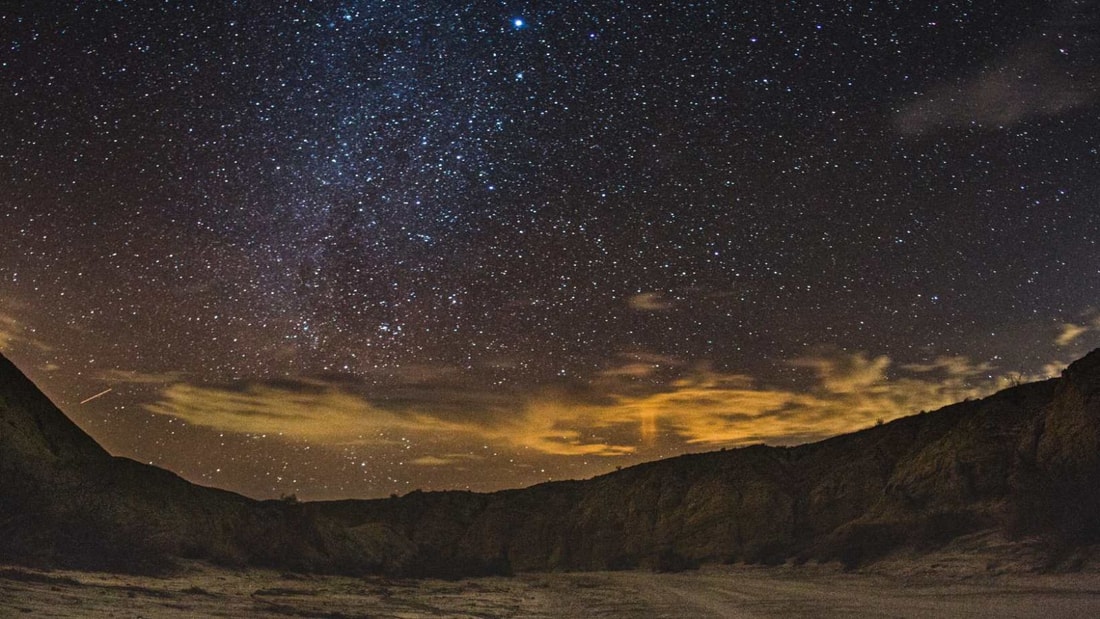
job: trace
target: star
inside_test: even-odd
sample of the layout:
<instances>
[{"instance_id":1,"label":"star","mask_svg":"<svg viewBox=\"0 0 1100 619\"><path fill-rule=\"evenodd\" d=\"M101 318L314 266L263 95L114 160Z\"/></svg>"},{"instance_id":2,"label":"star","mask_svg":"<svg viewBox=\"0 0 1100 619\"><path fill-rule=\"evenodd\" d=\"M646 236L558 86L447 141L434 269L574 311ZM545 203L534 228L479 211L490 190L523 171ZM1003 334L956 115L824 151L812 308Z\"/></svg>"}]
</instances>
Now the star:
<instances>
[{"instance_id":1,"label":"star","mask_svg":"<svg viewBox=\"0 0 1100 619\"><path fill-rule=\"evenodd\" d=\"M1011 3L975 13L964 3L896 3L896 10L855 15L841 2L774 12L766 3L658 3L633 13L614 0L555 3L552 12L492 3L194 3L26 3L1 31L0 146L0 351L28 369L75 419L116 453L204 479L256 496L380 496L417 487L492 489L593 474L656 457L757 441L794 441L863 424L843 387L871 382L884 401L927 408L1010 371L1035 376L1100 344L1100 211L1096 207L1100 107L1092 64L1099 39L1065 3ZM824 402L835 387L834 408L803 410L790 402Z\"/></svg>"}]
</instances>

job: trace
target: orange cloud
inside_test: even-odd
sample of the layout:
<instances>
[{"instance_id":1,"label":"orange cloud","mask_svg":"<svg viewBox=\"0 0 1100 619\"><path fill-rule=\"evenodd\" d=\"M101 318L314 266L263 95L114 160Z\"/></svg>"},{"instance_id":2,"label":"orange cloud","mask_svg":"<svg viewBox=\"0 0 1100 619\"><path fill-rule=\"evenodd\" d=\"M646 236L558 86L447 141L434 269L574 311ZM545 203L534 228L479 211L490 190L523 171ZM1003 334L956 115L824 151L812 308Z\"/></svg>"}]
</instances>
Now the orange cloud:
<instances>
[{"instance_id":1,"label":"orange cloud","mask_svg":"<svg viewBox=\"0 0 1100 619\"><path fill-rule=\"evenodd\" d=\"M603 377L612 377L643 378L651 376L663 369L670 369L682 366L682 362L674 358L665 356L639 352L620 355L618 364L600 372L599 375Z\"/></svg>"},{"instance_id":2,"label":"orange cloud","mask_svg":"<svg viewBox=\"0 0 1100 619\"><path fill-rule=\"evenodd\" d=\"M362 399L337 387L320 383L305 383L294 388L263 384L253 384L240 389L199 386L177 383L162 390L159 402L145 406L151 412L175 417L192 424L242 434L267 434L327 444L389 442L382 430L414 429L418 419L397 416L371 407ZM433 429L425 423L424 430Z\"/></svg>"},{"instance_id":3,"label":"orange cloud","mask_svg":"<svg viewBox=\"0 0 1100 619\"><path fill-rule=\"evenodd\" d=\"M769 387L746 375L718 373L698 368L643 394L629 388L632 371L605 372L592 386L596 393L546 389L508 394L459 388L450 371L417 372L417 385L397 386L381 396L356 391L356 385L349 381L299 380L229 386L197 386L177 382L162 390L158 401L146 409L220 431L271 435L328 445L396 444L400 438L434 444L483 443L502 449L556 456L622 456L659 446L666 451L693 445L734 446L756 443L790 444L819 439L974 397L980 397L1016 381L1046 377L1040 376L990 378L992 367L960 357L940 357L927 363L902 365L893 370L890 358L859 353L803 357L790 361L790 366L813 369L812 381L802 389ZM421 457L415 464L428 466L454 462L454 458L439 454ZM447 377L444 383L431 384L432 377ZM628 359L624 369L641 362Z\"/></svg>"},{"instance_id":4,"label":"orange cloud","mask_svg":"<svg viewBox=\"0 0 1100 619\"><path fill-rule=\"evenodd\" d=\"M0 314L0 350L7 350L17 338L20 330L14 318L4 314Z\"/></svg>"},{"instance_id":5,"label":"orange cloud","mask_svg":"<svg viewBox=\"0 0 1100 619\"><path fill-rule=\"evenodd\" d=\"M2 311L6 309L19 310L23 305L12 301L0 299L0 351L8 351L16 347L32 347L42 352L52 351L52 347L48 345L36 336L34 328L25 324L21 324L12 314Z\"/></svg>"},{"instance_id":6,"label":"orange cloud","mask_svg":"<svg viewBox=\"0 0 1100 619\"><path fill-rule=\"evenodd\" d=\"M412 459L408 463L416 466L433 467L452 466L483 459L479 457L469 454L454 453L456 454L447 453L441 456L429 455Z\"/></svg>"},{"instance_id":7,"label":"orange cloud","mask_svg":"<svg viewBox=\"0 0 1100 619\"><path fill-rule=\"evenodd\" d=\"M185 374L181 372L175 372L153 373L125 370L112 369L97 373L96 378L102 381L110 383L141 384L163 384L176 383L184 378Z\"/></svg>"},{"instance_id":8,"label":"orange cloud","mask_svg":"<svg viewBox=\"0 0 1100 619\"><path fill-rule=\"evenodd\" d=\"M849 355L828 357L804 357L793 360L790 364L797 367L807 367L815 370L823 388L827 391L835 393L848 393L864 389L883 380L885 370L890 364L890 359L883 355L870 360L863 352Z\"/></svg>"},{"instance_id":9,"label":"orange cloud","mask_svg":"<svg viewBox=\"0 0 1100 619\"><path fill-rule=\"evenodd\" d=\"M1061 331L1056 340L1057 346L1067 346L1071 344L1081 336L1087 333L1091 330L1089 326L1085 326L1069 323L1061 325Z\"/></svg>"},{"instance_id":10,"label":"orange cloud","mask_svg":"<svg viewBox=\"0 0 1100 619\"><path fill-rule=\"evenodd\" d=\"M990 363L974 363L964 356L940 356L930 362L907 364L900 367L913 372L922 373L941 372L949 376L960 378L972 377L987 373L994 369Z\"/></svg>"},{"instance_id":11,"label":"orange cloud","mask_svg":"<svg viewBox=\"0 0 1100 619\"><path fill-rule=\"evenodd\" d=\"M633 310L650 312L655 311L666 311L672 308L672 304L661 296L661 294L656 292L646 292L631 296L628 300L628 304Z\"/></svg>"},{"instance_id":12,"label":"orange cloud","mask_svg":"<svg viewBox=\"0 0 1100 619\"><path fill-rule=\"evenodd\" d=\"M403 402L401 408L379 405L338 385L317 381L297 381L289 384L251 384L240 388L199 386L177 383L162 390L160 400L144 407L151 412L175 417L192 424L242 434L264 434L330 445L395 443L398 436L448 437L503 443L517 449L533 449L541 453L557 455L618 455L633 452L633 447L587 438L581 428L607 425L595 420L591 408L566 403L564 398L534 398L510 411L488 408L480 415L463 412L458 415L453 407L433 407L431 397L419 402Z\"/></svg>"}]
</instances>

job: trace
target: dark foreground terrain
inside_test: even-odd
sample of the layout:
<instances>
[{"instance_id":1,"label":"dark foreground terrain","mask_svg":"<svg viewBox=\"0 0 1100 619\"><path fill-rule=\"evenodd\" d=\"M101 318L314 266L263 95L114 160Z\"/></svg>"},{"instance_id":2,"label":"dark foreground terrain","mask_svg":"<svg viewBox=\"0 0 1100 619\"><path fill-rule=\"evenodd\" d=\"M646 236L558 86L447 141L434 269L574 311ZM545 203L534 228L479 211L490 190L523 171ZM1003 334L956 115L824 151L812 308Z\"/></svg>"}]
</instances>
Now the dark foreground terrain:
<instances>
[{"instance_id":1,"label":"dark foreground terrain","mask_svg":"<svg viewBox=\"0 0 1100 619\"><path fill-rule=\"evenodd\" d=\"M997 617L1095 617L1100 613L1100 573L1038 576L1013 574L962 578L943 574L908 575L840 572L834 567L752 567L712 566L694 573L660 574L639 571L539 574L454 581L385 579L381 577L303 576L262 570L230 571L194 565L169 579L81 572L41 572L19 568L0 568L0 616L73 618L108 617L293 617L348 618L528 617L676 618L683 617Z\"/></svg>"},{"instance_id":2,"label":"dark foreground terrain","mask_svg":"<svg viewBox=\"0 0 1100 619\"><path fill-rule=\"evenodd\" d=\"M153 574L171 573L183 561L198 560L234 569L263 568L318 574L459 577L545 571L646 569L673 573L709 564L833 562L853 570L905 552L919 558L975 533L1040 542L1021 545L1033 566L1071 571L1089 563L1100 540L1100 350L1072 364L1060 378L1018 386L977 401L965 402L817 443L788 448L760 446L679 457L637 466L586 481L561 482L489 494L462 492L415 493L385 500L308 503L256 501L229 492L196 486L167 471L108 454L61 413L16 367L0 356L0 561L29 566Z\"/></svg>"}]
</instances>

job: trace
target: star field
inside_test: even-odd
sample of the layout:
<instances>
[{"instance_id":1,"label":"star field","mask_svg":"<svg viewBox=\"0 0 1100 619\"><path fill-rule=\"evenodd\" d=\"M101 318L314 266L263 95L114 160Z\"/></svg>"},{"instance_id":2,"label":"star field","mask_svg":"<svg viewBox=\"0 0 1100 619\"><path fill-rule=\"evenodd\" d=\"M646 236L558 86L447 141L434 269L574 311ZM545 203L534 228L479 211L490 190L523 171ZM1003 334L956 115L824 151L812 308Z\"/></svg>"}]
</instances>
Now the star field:
<instances>
[{"instance_id":1,"label":"star field","mask_svg":"<svg viewBox=\"0 0 1100 619\"><path fill-rule=\"evenodd\" d=\"M1015 380L1045 376L1100 342L1100 122L1100 9L1096 2L772 3L689 2L660 7L619 2L239 2L31 4L0 13L0 346L74 419L112 452L169 468L193 480L259 496L378 496L420 488L492 489L595 474L642 460L756 442L796 444L988 392Z\"/></svg>"}]
</instances>

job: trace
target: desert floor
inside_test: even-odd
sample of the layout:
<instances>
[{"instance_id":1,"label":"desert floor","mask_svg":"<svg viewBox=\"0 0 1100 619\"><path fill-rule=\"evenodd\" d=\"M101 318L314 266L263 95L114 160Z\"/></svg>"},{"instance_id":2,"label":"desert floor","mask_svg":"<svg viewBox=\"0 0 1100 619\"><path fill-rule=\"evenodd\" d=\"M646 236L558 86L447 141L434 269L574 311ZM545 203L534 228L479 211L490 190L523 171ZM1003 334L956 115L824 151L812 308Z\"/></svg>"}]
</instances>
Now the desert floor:
<instances>
[{"instance_id":1,"label":"desert floor","mask_svg":"<svg viewBox=\"0 0 1100 619\"><path fill-rule=\"evenodd\" d=\"M236 572L194 564L175 576L159 578L65 571L42 571L0 566L0 617L307 617L330 618L357 617L388 618L451 617L788 617L1100 617L1100 573L1050 575L919 573L846 573L828 566L777 567L715 566L678 574L627 572L536 574L455 581L305 576L257 570Z\"/></svg>"}]
</instances>

